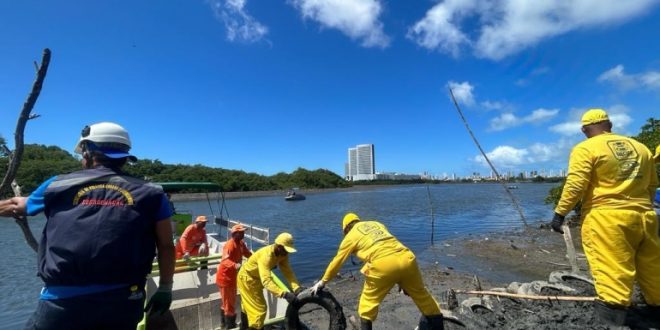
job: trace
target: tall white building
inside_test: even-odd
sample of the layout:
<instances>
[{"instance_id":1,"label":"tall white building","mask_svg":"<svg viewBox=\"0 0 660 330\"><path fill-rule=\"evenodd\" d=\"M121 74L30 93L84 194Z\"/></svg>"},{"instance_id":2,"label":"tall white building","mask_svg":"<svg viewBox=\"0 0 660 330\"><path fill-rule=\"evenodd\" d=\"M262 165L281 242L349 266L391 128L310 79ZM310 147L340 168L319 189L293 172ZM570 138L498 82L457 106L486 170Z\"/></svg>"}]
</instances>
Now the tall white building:
<instances>
[{"instance_id":1,"label":"tall white building","mask_svg":"<svg viewBox=\"0 0 660 330\"><path fill-rule=\"evenodd\" d=\"M348 180L354 181L365 180L372 180L376 178L375 173L375 169L374 144L361 144L348 149L348 163L346 176Z\"/></svg>"}]
</instances>

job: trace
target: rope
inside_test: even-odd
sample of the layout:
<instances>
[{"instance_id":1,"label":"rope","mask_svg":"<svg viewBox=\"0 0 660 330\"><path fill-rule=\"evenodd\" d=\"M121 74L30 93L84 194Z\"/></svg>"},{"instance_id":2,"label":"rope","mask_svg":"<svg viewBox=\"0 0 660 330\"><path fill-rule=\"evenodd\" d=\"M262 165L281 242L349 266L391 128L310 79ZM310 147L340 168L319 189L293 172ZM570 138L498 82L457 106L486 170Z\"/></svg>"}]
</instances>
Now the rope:
<instances>
[{"instance_id":1,"label":"rope","mask_svg":"<svg viewBox=\"0 0 660 330\"><path fill-rule=\"evenodd\" d=\"M456 108L468 132L472 138L479 150L490 167L495 174L498 182L499 182L510 197L514 205L518 212L525 227L528 226L522 210L517 201L515 197L506 186L500 175L492 163L489 159L471 130L455 98L451 87L448 87L451 97Z\"/></svg>"}]
</instances>

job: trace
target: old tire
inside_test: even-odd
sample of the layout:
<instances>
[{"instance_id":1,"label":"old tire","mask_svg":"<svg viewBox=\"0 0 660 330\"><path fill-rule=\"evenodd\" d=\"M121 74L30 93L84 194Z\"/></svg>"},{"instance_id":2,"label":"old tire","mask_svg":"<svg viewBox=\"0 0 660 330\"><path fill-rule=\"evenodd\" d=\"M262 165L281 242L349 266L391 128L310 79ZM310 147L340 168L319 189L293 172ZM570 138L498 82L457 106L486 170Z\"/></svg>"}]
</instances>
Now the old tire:
<instances>
[{"instance_id":1,"label":"old tire","mask_svg":"<svg viewBox=\"0 0 660 330\"><path fill-rule=\"evenodd\" d=\"M287 321L286 326L286 330L301 330L306 328L300 323L299 312L300 308L306 304L310 303L319 305L329 313L329 320L330 318L328 329L331 330L345 330L347 327L345 316L342 307L332 294L328 291L324 289L313 295L307 290L299 295L297 300L294 304L290 304L287 309L286 314Z\"/></svg>"}]
</instances>

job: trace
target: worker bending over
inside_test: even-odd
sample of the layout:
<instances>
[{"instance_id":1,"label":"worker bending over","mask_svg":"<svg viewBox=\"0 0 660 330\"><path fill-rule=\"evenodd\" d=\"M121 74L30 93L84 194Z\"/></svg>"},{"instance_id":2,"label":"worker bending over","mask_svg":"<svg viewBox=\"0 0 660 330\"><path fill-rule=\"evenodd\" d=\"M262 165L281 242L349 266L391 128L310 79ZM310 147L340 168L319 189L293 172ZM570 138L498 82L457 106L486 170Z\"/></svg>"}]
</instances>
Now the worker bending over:
<instances>
[{"instance_id":1,"label":"worker bending over","mask_svg":"<svg viewBox=\"0 0 660 330\"><path fill-rule=\"evenodd\" d=\"M631 138L611 133L612 124L606 112L601 109L590 109L581 117L582 131L588 139L574 146L570 156L568 175L552 223L553 230L563 233L561 226L566 215L581 201L583 222L581 231L583 246L594 280L597 296L594 307L597 318L608 325L620 326L624 324L628 307L630 306L634 279L638 281L647 303L647 311L656 318L660 318L660 242L657 218L652 206L658 180L651 152L647 147Z\"/></svg>"},{"instance_id":2,"label":"worker bending over","mask_svg":"<svg viewBox=\"0 0 660 330\"><path fill-rule=\"evenodd\" d=\"M361 221L355 213L348 213L343 218L342 225L344 236L336 255L327 268L321 280L316 283L311 290L315 293L336 276L342 265L354 252L365 264L361 270L365 277L365 281L359 303L358 312L361 319L361 330L372 330L372 322L377 318L379 304L394 285L398 284L403 291L412 298L418 308L427 319L433 330L443 329L443 318L439 306L424 285L415 255L392 235L382 223L375 221Z\"/></svg>"},{"instance_id":3,"label":"worker bending over","mask_svg":"<svg viewBox=\"0 0 660 330\"><path fill-rule=\"evenodd\" d=\"M277 297L284 298L291 304L296 300L296 295L302 290L289 264L288 254L296 252L292 235L288 233L282 233L276 237L275 242L256 251L244 264L238 272L238 288L241 295L241 306L242 310L241 321L241 329L262 329L266 317L267 307L263 292L264 287ZM284 290L277 286L271 275L271 270L277 266L289 282L294 293Z\"/></svg>"},{"instance_id":4,"label":"worker bending over","mask_svg":"<svg viewBox=\"0 0 660 330\"><path fill-rule=\"evenodd\" d=\"M233 226L230 232L231 236L224 245L222 254L221 261L218 265L216 276L216 283L219 288L222 300L221 309L221 329L232 329L236 327L236 317L235 306L237 295L237 274L244 257L249 258L252 254L243 240L244 236L245 228L241 223Z\"/></svg>"},{"instance_id":5,"label":"worker bending over","mask_svg":"<svg viewBox=\"0 0 660 330\"><path fill-rule=\"evenodd\" d=\"M208 245L205 227L207 220L206 216L201 215L196 218L195 223L191 224L185 229L177 243L176 248L176 259L188 259L192 256L208 256Z\"/></svg>"}]
</instances>

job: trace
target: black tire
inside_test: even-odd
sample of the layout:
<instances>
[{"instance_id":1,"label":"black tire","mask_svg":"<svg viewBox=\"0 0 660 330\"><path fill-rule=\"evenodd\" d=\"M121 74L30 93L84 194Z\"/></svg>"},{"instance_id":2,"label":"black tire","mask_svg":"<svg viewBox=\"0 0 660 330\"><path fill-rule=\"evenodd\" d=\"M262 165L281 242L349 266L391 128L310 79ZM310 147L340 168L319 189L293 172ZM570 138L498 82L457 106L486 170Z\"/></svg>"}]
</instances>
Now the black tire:
<instances>
[{"instance_id":1,"label":"black tire","mask_svg":"<svg viewBox=\"0 0 660 330\"><path fill-rule=\"evenodd\" d=\"M328 330L345 330L347 327L345 316L342 307L333 295L325 289L320 291L316 295L312 295L307 291L300 294L296 302L288 306L286 313L287 322L286 327L287 330L301 330L306 328L300 323L299 312L300 308L306 304L311 303L319 305L329 313L330 318Z\"/></svg>"}]
</instances>

